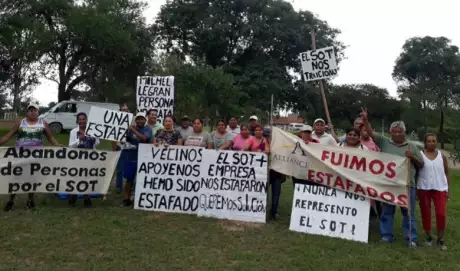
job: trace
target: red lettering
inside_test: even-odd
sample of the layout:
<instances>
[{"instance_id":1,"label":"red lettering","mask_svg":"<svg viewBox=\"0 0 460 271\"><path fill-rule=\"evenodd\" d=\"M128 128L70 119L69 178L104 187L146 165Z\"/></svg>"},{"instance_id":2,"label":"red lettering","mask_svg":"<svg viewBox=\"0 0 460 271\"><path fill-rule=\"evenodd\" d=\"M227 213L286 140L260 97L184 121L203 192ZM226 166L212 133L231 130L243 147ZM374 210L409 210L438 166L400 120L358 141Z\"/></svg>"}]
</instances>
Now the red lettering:
<instances>
[{"instance_id":1,"label":"red lettering","mask_svg":"<svg viewBox=\"0 0 460 271\"><path fill-rule=\"evenodd\" d=\"M350 191L350 190L352 187L354 183L348 179L346 179L346 185L347 189L345 190L349 191Z\"/></svg>"},{"instance_id":2,"label":"red lettering","mask_svg":"<svg viewBox=\"0 0 460 271\"><path fill-rule=\"evenodd\" d=\"M330 152L326 150L323 150L321 158L322 161L324 161L329 158L329 156Z\"/></svg>"},{"instance_id":3,"label":"red lettering","mask_svg":"<svg viewBox=\"0 0 460 271\"><path fill-rule=\"evenodd\" d=\"M345 188L342 180L340 176L338 176L335 181L334 184L334 188L335 188L339 186L340 186L340 189L344 190Z\"/></svg>"},{"instance_id":4,"label":"red lettering","mask_svg":"<svg viewBox=\"0 0 460 271\"><path fill-rule=\"evenodd\" d=\"M384 175L389 178L394 178L396 175L396 173L394 169L396 167L396 163L394 162L389 162L387 165L387 170L388 172Z\"/></svg>"},{"instance_id":5,"label":"red lettering","mask_svg":"<svg viewBox=\"0 0 460 271\"><path fill-rule=\"evenodd\" d=\"M378 192L376 191L377 190L371 187L369 185L366 190L367 190L367 192L370 197L374 197L374 198L378 197Z\"/></svg>"},{"instance_id":6,"label":"red lettering","mask_svg":"<svg viewBox=\"0 0 460 271\"><path fill-rule=\"evenodd\" d=\"M355 194L358 194L358 192L363 194L363 196L366 196L366 194L362 186L358 184L356 184L356 187L354 191Z\"/></svg>"},{"instance_id":7,"label":"red lettering","mask_svg":"<svg viewBox=\"0 0 460 271\"><path fill-rule=\"evenodd\" d=\"M331 163L336 166L338 166L342 163L343 155L342 153L337 153L333 152L331 158Z\"/></svg>"},{"instance_id":8,"label":"red lettering","mask_svg":"<svg viewBox=\"0 0 460 271\"><path fill-rule=\"evenodd\" d=\"M324 173L322 172L317 172L316 175L318 184L319 183L324 183L324 179L323 176L324 178Z\"/></svg>"},{"instance_id":9,"label":"red lettering","mask_svg":"<svg viewBox=\"0 0 460 271\"><path fill-rule=\"evenodd\" d=\"M376 175L380 175L384 170L385 165L384 164L382 161L378 160L372 160L369 165L369 169L372 174ZM376 170L374 166L377 165L379 168Z\"/></svg>"},{"instance_id":10,"label":"red lettering","mask_svg":"<svg viewBox=\"0 0 460 271\"><path fill-rule=\"evenodd\" d=\"M353 156L350 165L350 169L362 170L362 171L366 172L366 158L364 157L358 158L357 156Z\"/></svg>"},{"instance_id":11,"label":"red lettering","mask_svg":"<svg viewBox=\"0 0 460 271\"><path fill-rule=\"evenodd\" d=\"M312 170L308 170L308 179L310 180L314 180L315 173L316 172Z\"/></svg>"},{"instance_id":12,"label":"red lettering","mask_svg":"<svg viewBox=\"0 0 460 271\"><path fill-rule=\"evenodd\" d=\"M408 196L408 195L401 194L403 195L398 195L396 204L400 206L403 206L408 207L408 202L407 204Z\"/></svg>"},{"instance_id":13,"label":"red lettering","mask_svg":"<svg viewBox=\"0 0 460 271\"><path fill-rule=\"evenodd\" d=\"M386 201L393 203L394 203L395 199L395 197L392 193L388 192L384 192L380 194L380 198L381 198ZM389 195L389 199L387 198Z\"/></svg>"},{"instance_id":14,"label":"red lettering","mask_svg":"<svg viewBox=\"0 0 460 271\"><path fill-rule=\"evenodd\" d=\"M334 175L330 173L325 173L325 175L327 178L326 183L328 183L326 184L330 186L331 180Z\"/></svg>"},{"instance_id":15,"label":"red lettering","mask_svg":"<svg viewBox=\"0 0 460 271\"><path fill-rule=\"evenodd\" d=\"M349 157L350 159L349 155L345 155L345 159L343 167L344 166L346 168L350 167L349 166Z\"/></svg>"}]
</instances>

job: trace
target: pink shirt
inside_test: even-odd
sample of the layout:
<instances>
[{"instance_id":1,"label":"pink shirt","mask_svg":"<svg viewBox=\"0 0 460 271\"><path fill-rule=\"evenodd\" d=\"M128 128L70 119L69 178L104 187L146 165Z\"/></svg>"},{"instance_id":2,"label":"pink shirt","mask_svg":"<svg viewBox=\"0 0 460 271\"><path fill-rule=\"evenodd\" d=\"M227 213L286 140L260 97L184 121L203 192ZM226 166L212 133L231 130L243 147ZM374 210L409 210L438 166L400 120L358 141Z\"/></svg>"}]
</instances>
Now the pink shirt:
<instances>
[{"instance_id":1,"label":"pink shirt","mask_svg":"<svg viewBox=\"0 0 460 271\"><path fill-rule=\"evenodd\" d=\"M245 145L247 144L251 137L250 135L247 139L246 137L246 139L241 136L241 134L236 134L233 139L233 150L243 150Z\"/></svg>"},{"instance_id":2,"label":"pink shirt","mask_svg":"<svg viewBox=\"0 0 460 271\"><path fill-rule=\"evenodd\" d=\"M374 142L372 138L367 139L369 140L361 140L362 145L366 146L370 151L380 152L380 150L376 143Z\"/></svg>"},{"instance_id":3,"label":"pink shirt","mask_svg":"<svg viewBox=\"0 0 460 271\"><path fill-rule=\"evenodd\" d=\"M259 150L264 151L265 151L265 144L267 144L266 140L264 138L259 144L255 137L250 137L247 142L249 145L249 151L255 152ZM264 146L259 146L262 144Z\"/></svg>"}]
</instances>

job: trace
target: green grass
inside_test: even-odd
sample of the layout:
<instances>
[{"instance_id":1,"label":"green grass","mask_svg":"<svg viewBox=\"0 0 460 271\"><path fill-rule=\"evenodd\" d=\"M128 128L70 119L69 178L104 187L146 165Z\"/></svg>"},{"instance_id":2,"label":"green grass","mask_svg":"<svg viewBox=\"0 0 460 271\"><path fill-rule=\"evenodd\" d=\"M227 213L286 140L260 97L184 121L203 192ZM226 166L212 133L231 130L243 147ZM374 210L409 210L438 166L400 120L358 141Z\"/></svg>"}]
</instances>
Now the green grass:
<instances>
[{"instance_id":1,"label":"green grass","mask_svg":"<svg viewBox=\"0 0 460 271\"><path fill-rule=\"evenodd\" d=\"M434 248L407 249L402 242L399 211L395 225L396 243L392 245L379 245L378 225L375 221L370 224L370 243L366 244L288 231L293 188L290 182L284 183L280 205L281 220L264 225L232 222L191 216L137 211L119 207L121 196L112 192L106 201L93 200L93 209L83 209L81 200L77 208L68 208L66 201L59 200L55 195L37 195L38 210L32 212L24 211L25 195L17 199L16 211L9 213L0 213L0 270L206 270L364 270L368 271L375 270L460 270L458 256L460 245L455 242L460 239L459 219L460 215L460 189L456 184L460 179L460 172L454 172L453 185L448 208L449 222L445 238L450 249L444 252ZM58 141L66 143L66 135L58 135ZM0 204L4 204L8 196L0 196Z\"/></svg>"}]
</instances>

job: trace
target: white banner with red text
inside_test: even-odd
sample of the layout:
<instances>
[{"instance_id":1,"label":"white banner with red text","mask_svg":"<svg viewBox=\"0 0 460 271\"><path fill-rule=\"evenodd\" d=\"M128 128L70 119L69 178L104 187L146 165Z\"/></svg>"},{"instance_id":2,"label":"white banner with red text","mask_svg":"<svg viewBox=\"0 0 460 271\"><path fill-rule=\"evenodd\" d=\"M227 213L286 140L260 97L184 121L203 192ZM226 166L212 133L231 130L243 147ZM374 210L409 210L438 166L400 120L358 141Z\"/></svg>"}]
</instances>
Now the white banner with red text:
<instances>
[{"instance_id":1,"label":"white banner with red text","mask_svg":"<svg viewBox=\"0 0 460 271\"><path fill-rule=\"evenodd\" d=\"M120 153L118 152L102 151L89 149L63 148L50 147L30 149L31 148L19 148L11 147L9 148L0 148L0 173L1 177L0 186L0 194L43 193L89 194L106 194L108 190Z\"/></svg>"},{"instance_id":2,"label":"white banner with red text","mask_svg":"<svg viewBox=\"0 0 460 271\"><path fill-rule=\"evenodd\" d=\"M332 147L314 143L305 144L300 138L273 126L271 146L271 163L270 168L283 174L300 179L313 181L313 182L369 198L404 207L408 207L408 195L407 191L408 177L408 162L405 157L397 156L384 153L370 152L352 148Z\"/></svg>"}]
</instances>

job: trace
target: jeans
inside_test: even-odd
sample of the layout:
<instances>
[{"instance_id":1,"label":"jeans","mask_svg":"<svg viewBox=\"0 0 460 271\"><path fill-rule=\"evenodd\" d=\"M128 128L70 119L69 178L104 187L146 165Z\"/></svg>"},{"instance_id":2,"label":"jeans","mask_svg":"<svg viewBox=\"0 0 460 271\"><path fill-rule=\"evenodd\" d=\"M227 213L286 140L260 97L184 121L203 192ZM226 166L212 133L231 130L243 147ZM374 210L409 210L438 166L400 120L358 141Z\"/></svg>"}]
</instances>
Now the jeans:
<instances>
[{"instance_id":1,"label":"jeans","mask_svg":"<svg viewBox=\"0 0 460 271\"><path fill-rule=\"evenodd\" d=\"M281 174L272 170L270 170L270 177L269 175L271 188L272 193L271 210L270 209L271 216L276 216L280 198L281 190L281 186L284 181L285 177Z\"/></svg>"},{"instance_id":2,"label":"jeans","mask_svg":"<svg viewBox=\"0 0 460 271\"><path fill-rule=\"evenodd\" d=\"M119 146L118 148L117 146L117 151L121 151L119 159L117 164L116 173L116 189L118 190L122 190L123 188L123 172L125 164L125 156L123 150L120 150Z\"/></svg>"},{"instance_id":3,"label":"jeans","mask_svg":"<svg viewBox=\"0 0 460 271\"><path fill-rule=\"evenodd\" d=\"M401 212L403 216L403 220L402 227L405 241L410 241L415 242L417 239L417 233L415 217L416 197L416 191L414 187L411 187L409 196L410 200L409 206L410 208L410 217L411 231L409 234L409 219L408 208L401 207ZM382 202L381 206L382 212L380 218L380 229L381 237L389 242L393 241L393 229L394 217L396 206L385 203Z\"/></svg>"}]
</instances>

